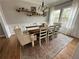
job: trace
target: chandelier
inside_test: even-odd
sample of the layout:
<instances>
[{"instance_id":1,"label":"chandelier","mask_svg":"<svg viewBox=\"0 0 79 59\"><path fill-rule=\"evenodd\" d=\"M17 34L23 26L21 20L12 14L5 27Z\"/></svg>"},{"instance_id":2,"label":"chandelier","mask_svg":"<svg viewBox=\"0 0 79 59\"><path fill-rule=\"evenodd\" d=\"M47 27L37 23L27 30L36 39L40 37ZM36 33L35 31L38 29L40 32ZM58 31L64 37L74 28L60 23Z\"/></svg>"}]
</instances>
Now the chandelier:
<instances>
[{"instance_id":1,"label":"chandelier","mask_svg":"<svg viewBox=\"0 0 79 59\"><path fill-rule=\"evenodd\" d=\"M41 4L38 9L38 10L42 11L43 15L45 15L47 13L48 9L48 8L45 4L44 0L43 0Z\"/></svg>"}]
</instances>

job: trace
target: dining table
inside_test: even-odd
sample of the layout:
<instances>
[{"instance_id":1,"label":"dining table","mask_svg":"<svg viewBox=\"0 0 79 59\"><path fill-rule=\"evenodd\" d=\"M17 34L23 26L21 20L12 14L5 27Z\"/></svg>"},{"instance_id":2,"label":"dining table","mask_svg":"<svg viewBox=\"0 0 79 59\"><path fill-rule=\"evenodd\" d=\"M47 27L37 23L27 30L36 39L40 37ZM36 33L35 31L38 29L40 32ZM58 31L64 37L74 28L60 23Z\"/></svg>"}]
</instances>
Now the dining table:
<instances>
[{"instance_id":1,"label":"dining table","mask_svg":"<svg viewBox=\"0 0 79 59\"><path fill-rule=\"evenodd\" d=\"M32 25L34 26L26 26L27 31L31 34L36 34L36 35L40 33L40 27L45 27L41 25L35 25L37 26ZM56 26L48 26L48 28L52 27L51 28Z\"/></svg>"},{"instance_id":2,"label":"dining table","mask_svg":"<svg viewBox=\"0 0 79 59\"><path fill-rule=\"evenodd\" d=\"M26 27L27 31L31 34L39 34L40 30L40 25L38 26L28 26Z\"/></svg>"}]
</instances>

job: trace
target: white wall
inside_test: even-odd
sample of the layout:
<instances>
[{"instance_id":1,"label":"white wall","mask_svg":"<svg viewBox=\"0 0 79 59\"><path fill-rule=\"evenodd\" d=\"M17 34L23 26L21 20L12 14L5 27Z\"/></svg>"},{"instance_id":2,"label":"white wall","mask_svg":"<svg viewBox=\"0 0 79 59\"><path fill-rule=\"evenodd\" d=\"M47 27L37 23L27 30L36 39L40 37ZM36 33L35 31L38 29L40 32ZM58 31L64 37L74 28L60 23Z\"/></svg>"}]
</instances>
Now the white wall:
<instances>
[{"instance_id":1,"label":"white wall","mask_svg":"<svg viewBox=\"0 0 79 59\"><path fill-rule=\"evenodd\" d=\"M10 0L6 1L7 0L2 0L1 3L2 8L7 22L11 33L14 33L14 30L13 29L16 24L20 24L22 27L21 26L22 30L25 30L25 26L31 25L35 23L41 24L42 23L47 21L46 18L47 17L39 16L33 16L29 17L31 16L26 16L26 14L22 13L20 13L16 12L16 8L21 7L29 8L34 5L35 6L39 7L37 6L39 5L36 5L29 3L21 1L14 0Z\"/></svg>"},{"instance_id":2,"label":"white wall","mask_svg":"<svg viewBox=\"0 0 79 59\"><path fill-rule=\"evenodd\" d=\"M6 38L10 38L11 34L7 23L6 22L3 12L2 7L1 9L1 4L0 7L0 19L1 25L5 34Z\"/></svg>"}]
</instances>

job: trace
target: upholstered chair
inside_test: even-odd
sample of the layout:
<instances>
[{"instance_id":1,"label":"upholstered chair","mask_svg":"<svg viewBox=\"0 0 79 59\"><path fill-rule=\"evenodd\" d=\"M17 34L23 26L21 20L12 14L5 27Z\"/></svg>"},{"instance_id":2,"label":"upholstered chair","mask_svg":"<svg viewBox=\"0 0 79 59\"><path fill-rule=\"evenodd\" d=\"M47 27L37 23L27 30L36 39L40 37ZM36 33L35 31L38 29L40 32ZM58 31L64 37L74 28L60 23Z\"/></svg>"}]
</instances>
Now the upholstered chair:
<instances>
[{"instance_id":1,"label":"upholstered chair","mask_svg":"<svg viewBox=\"0 0 79 59\"><path fill-rule=\"evenodd\" d=\"M34 47L34 42L36 39L36 35L27 33L25 34L21 31L21 27L20 29L18 26L14 28L15 33L17 38L20 43L21 46L23 46L27 44L32 43L32 47Z\"/></svg>"}]
</instances>

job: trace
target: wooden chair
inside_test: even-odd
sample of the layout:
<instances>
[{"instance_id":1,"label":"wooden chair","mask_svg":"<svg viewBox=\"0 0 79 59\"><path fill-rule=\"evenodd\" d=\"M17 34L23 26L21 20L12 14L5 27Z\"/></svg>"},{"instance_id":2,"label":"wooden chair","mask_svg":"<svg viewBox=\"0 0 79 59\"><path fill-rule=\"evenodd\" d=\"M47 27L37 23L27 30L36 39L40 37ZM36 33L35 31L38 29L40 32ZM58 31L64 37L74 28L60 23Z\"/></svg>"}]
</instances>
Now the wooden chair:
<instances>
[{"instance_id":1,"label":"wooden chair","mask_svg":"<svg viewBox=\"0 0 79 59\"><path fill-rule=\"evenodd\" d=\"M54 37L57 37L57 35L61 27L61 23L55 23L54 26L55 26L54 33Z\"/></svg>"},{"instance_id":2,"label":"wooden chair","mask_svg":"<svg viewBox=\"0 0 79 59\"><path fill-rule=\"evenodd\" d=\"M54 32L55 28L54 26L49 26L48 29L48 42L51 36L53 39L54 34L55 30Z\"/></svg>"},{"instance_id":3,"label":"wooden chair","mask_svg":"<svg viewBox=\"0 0 79 59\"><path fill-rule=\"evenodd\" d=\"M33 34L26 33L26 34L23 33L20 28L15 28L14 30L18 40L20 42L21 46L23 46L27 44L32 42L32 47L34 47L34 41L36 40L36 36Z\"/></svg>"},{"instance_id":4,"label":"wooden chair","mask_svg":"<svg viewBox=\"0 0 79 59\"><path fill-rule=\"evenodd\" d=\"M40 31L39 40L39 44L41 47L41 40L44 39L45 39L45 40L47 44L47 28L43 27L40 27Z\"/></svg>"}]
</instances>

